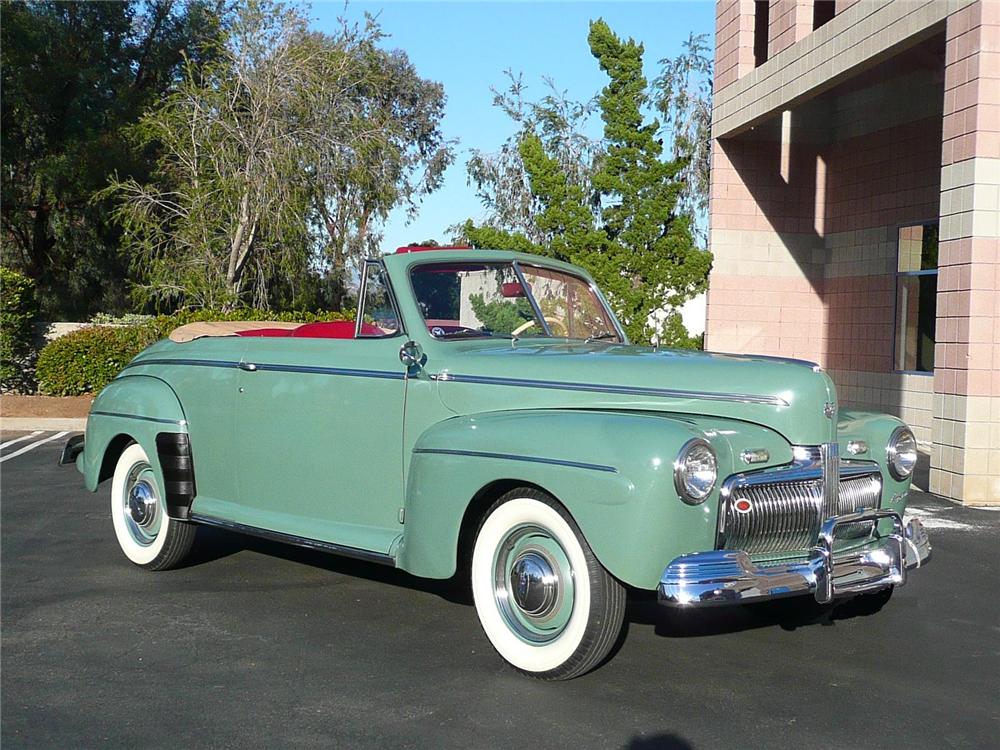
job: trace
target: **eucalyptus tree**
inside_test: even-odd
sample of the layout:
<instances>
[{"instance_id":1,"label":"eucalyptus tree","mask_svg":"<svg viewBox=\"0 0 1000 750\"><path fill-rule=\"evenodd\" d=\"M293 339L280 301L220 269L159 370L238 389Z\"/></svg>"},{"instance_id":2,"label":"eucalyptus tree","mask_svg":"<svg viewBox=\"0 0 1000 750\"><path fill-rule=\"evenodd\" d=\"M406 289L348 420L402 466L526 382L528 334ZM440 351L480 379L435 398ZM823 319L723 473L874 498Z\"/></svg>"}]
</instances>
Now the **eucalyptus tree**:
<instances>
[{"instance_id":1,"label":"eucalyptus tree","mask_svg":"<svg viewBox=\"0 0 1000 750\"><path fill-rule=\"evenodd\" d=\"M317 143L305 171L321 247L321 257L331 281L330 303L339 310L351 272L362 257L378 253L384 224L392 210L401 207L412 217L423 197L441 186L444 172L454 159L453 144L445 138L441 127L446 100L442 85L421 77L403 50L383 50L379 44L382 35L372 18L368 17L362 34L344 24L339 35L340 41L356 35L356 44L349 48L346 58L336 52L337 39L319 36L318 41L329 48L329 60L342 59L355 70L345 97L350 108L349 131L364 134L354 140L349 148L326 148ZM343 129L343 100L316 97L307 110L317 132Z\"/></svg>"}]
</instances>

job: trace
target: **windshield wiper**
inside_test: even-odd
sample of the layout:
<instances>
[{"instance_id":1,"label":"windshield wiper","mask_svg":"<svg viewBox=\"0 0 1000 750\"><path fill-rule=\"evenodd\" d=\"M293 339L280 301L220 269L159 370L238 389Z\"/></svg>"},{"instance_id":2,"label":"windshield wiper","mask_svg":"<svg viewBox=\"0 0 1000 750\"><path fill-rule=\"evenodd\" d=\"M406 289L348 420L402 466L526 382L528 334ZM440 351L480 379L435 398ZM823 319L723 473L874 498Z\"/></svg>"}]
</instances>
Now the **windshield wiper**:
<instances>
[{"instance_id":1,"label":"windshield wiper","mask_svg":"<svg viewBox=\"0 0 1000 750\"><path fill-rule=\"evenodd\" d=\"M617 339L619 334L612 332L607 332L602 334L589 336L585 341L585 343L590 343L595 341L602 340Z\"/></svg>"},{"instance_id":2,"label":"windshield wiper","mask_svg":"<svg viewBox=\"0 0 1000 750\"><path fill-rule=\"evenodd\" d=\"M437 338L463 338L486 337L492 337L509 339L514 337L509 334L492 332L492 331L459 330L457 331L451 331L435 334Z\"/></svg>"}]
</instances>

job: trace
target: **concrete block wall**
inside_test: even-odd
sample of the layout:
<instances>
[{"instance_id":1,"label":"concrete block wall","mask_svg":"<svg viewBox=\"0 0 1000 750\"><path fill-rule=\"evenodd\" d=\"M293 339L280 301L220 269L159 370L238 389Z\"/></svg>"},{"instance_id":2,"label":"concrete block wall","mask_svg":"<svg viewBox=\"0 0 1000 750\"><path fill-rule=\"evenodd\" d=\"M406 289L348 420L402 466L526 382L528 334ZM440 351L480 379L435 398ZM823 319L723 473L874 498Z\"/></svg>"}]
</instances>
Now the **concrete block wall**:
<instances>
[{"instance_id":1,"label":"concrete block wall","mask_svg":"<svg viewBox=\"0 0 1000 750\"><path fill-rule=\"evenodd\" d=\"M720 27L728 32L720 58L731 62L716 81L710 243L716 257L710 282L706 344L711 349L801 357L822 363L835 379L843 404L894 412L913 426L921 444L932 446L930 490L971 504L1000 504L1000 0L864 0L837 3L837 18L756 69L752 68L752 3L720 2ZM940 217L937 339L934 375L894 372L895 273L899 227ZM877 68L850 69L873 59L887 87L879 90L864 79ZM793 3L774 3L776 7L794 15ZM930 63L913 67L914 55ZM795 24L785 19L779 35ZM889 76L882 67L897 62Z\"/></svg>"},{"instance_id":2,"label":"concrete block wall","mask_svg":"<svg viewBox=\"0 0 1000 750\"><path fill-rule=\"evenodd\" d=\"M970 504L1000 504L1000 2L989 0L966 8L948 17L946 39L945 101L941 180L941 218L938 295L938 323L936 333L933 426L930 490Z\"/></svg>"},{"instance_id":3,"label":"concrete block wall","mask_svg":"<svg viewBox=\"0 0 1000 750\"><path fill-rule=\"evenodd\" d=\"M714 90L717 92L736 81L754 68L753 44L754 0L720 0L716 5L716 41Z\"/></svg>"},{"instance_id":4,"label":"concrete block wall","mask_svg":"<svg viewBox=\"0 0 1000 750\"><path fill-rule=\"evenodd\" d=\"M769 23L768 34L768 58L774 56L811 33L813 16L813 0L770 0L768 19Z\"/></svg>"}]
</instances>

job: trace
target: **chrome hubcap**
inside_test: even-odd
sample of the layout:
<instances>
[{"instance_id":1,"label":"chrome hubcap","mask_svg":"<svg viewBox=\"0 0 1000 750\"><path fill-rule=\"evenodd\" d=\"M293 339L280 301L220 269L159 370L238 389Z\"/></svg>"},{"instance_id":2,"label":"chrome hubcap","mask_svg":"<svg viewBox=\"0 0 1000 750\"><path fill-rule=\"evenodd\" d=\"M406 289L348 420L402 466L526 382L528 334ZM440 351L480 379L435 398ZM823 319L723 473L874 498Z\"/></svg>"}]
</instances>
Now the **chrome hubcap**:
<instances>
[{"instance_id":1,"label":"chrome hubcap","mask_svg":"<svg viewBox=\"0 0 1000 750\"><path fill-rule=\"evenodd\" d=\"M138 463L130 471L126 482L122 508L122 512L127 530L134 541L144 547L152 544L159 532L162 521L160 504L152 469L147 463Z\"/></svg>"},{"instance_id":2,"label":"chrome hubcap","mask_svg":"<svg viewBox=\"0 0 1000 750\"><path fill-rule=\"evenodd\" d=\"M571 616L574 602L573 572L567 556L558 541L544 528L533 525L524 525L512 529L498 546L494 561L494 594L498 608L505 622L512 632L528 643L539 645L553 640L561 634Z\"/></svg>"},{"instance_id":3,"label":"chrome hubcap","mask_svg":"<svg viewBox=\"0 0 1000 750\"><path fill-rule=\"evenodd\" d=\"M550 612L556 601L558 590L558 580L549 561L538 552L530 551L519 556L512 566L511 573L512 596L516 605L527 615L534 617L542 617Z\"/></svg>"},{"instance_id":4,"label":"chrome hubcap","mask_svg":"<svg viewBox=\"0 0 1000 750\"><path fill-rule=\"evenodd\" d=\"M150 520L154 517L156 508L156 499L151 486L146 481L139 481L129 490L128 503L128 511L133 521L141 526L147 525Z\"/></svg>"}]
</instances>

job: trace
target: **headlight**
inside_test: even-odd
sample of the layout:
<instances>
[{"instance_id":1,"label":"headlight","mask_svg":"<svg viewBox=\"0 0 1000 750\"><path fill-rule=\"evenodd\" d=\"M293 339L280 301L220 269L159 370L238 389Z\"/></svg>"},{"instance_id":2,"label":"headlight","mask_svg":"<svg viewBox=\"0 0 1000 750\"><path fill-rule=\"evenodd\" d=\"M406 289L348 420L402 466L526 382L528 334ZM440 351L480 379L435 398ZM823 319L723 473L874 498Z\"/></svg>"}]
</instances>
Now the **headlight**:
<instances>
[{"instance_id":1,"label":"headlight","mask_svg":"<svg viewBox=\"0 0 1000 750\"><path fill-rule=\"evenodd\" d=\"M708 442L699 438L695 438L684 444L674 463L674 476L675 486L682 500L693 505L703 502L714 487L717 477L717 464L714 452Z\"/></svg>"},{"instance_id":2,"label":"headlight","mask_svg":"<svg viewBox=\"0 0 1000 750\"><path fill-rule=\"evenodd\" d=\"M917 445L913 434L907 426L899 426L892 432L887 448L888 467L891 474L896 480L904 480L912 474L917 461Z\"/></svg>"}]
</instances>

